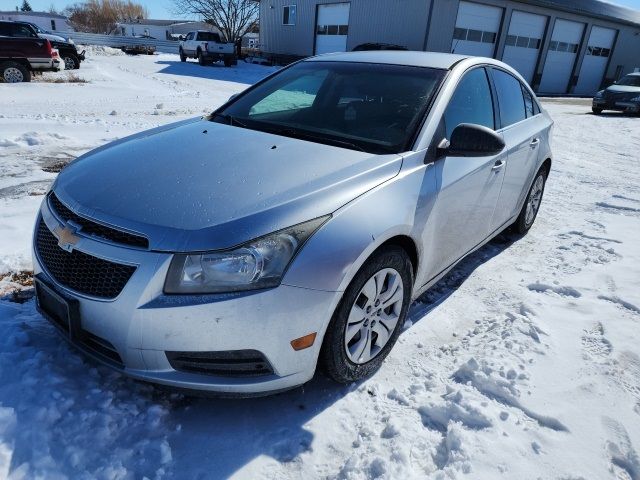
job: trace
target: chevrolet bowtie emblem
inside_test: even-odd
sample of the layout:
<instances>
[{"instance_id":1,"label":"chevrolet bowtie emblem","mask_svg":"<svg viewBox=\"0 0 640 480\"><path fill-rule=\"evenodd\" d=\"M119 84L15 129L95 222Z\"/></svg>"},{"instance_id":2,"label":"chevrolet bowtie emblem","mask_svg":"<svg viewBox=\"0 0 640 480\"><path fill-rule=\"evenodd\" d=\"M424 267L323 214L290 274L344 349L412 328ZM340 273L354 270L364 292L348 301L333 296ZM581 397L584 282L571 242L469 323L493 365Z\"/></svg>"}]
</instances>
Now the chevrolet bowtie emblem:
<instances>
[{"instance_id":1,"label":"chevrolet bowtie emblem","mask_svg":"<svg viewBox=\"0 0 640 480\"><path fill-rule=\"evenodd\" d=\"M58 245L63 249L69 252L73 251L73 246L77 243L80 238L76 234L77 230L72 226L67 224L63 226L60 225L54 228L53 233L58 239Z\"/></svg>"}]
</instances>

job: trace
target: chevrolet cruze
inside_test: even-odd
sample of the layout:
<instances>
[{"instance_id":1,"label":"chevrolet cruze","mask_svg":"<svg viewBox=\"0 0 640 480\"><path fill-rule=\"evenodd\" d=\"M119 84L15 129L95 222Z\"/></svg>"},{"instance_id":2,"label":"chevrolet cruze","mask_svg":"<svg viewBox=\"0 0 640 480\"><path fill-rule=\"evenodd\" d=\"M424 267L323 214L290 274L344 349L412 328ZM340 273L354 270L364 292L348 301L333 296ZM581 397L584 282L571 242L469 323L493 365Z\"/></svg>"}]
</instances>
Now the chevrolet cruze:
<instances>
[{"instance_id":1,"label":"chevrolet cruze","mask_svg":"<svg viewBox=\"0 0 640 480\"><path fill-rule=\"evenodd\" d=\"M436 53L378 51L323 55L295 63L245 90L207 117L178 122L125 138L85 154L62 171L41 205L33 237L38 309L76 346L98 360L135 378L175 387L243 395L272 392L297 386L311 379L318 365L338 382L352 382L374 373L398 339L410 302L445 275L456 263L508 227L523 235L536 219L551 163L550 136L552 121L520 74L497 60Z\"/></svg>"}]
</instances>

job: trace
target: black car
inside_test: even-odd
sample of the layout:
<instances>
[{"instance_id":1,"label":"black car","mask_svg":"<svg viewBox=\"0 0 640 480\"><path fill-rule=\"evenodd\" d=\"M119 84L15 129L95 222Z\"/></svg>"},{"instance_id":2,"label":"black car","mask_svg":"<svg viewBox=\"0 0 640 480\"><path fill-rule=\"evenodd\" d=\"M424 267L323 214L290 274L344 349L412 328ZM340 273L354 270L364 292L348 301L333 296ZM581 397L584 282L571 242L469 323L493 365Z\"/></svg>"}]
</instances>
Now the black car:
<instances>
[{"instance_id":1,"label":"black car","mask_svg":"<svg viewBox=\"0 0 640 480\"><path fill-rule=\"evenodd\" d=\"M65 69L69 70L80 68L80 64L85 58L84 51L78 52L76 46L71 42L57 40L51 37L57 36L48 33L36 25L29 22L7 21L0 21L0 36L12 37L45 38L51 42L52 47L58 50L61 58L65 61Z\"/></svg>"},{"instance_id":2,"label":"black car","mask_svg":"<svg viewBox=\"0 0 640 480\"><path fill-rule=\"evenodd\" d=\"M597 92L592 101L592 112L599 115L604 110L613 110L626 112L640 114L640 71L626 75L616 82L605 89Z\"/></svg>"},{"instance_id":3,"label":"black car","mask_svg":"<svg viewBox=\"0 0 640 480\"><path fill-rule=\"evenodd\" d=\"M390 50L407 51L408 48L398 45L383 43L365 43L357 46L353 48L353 51L369 51Z\"/></svg>"}]
</instances>

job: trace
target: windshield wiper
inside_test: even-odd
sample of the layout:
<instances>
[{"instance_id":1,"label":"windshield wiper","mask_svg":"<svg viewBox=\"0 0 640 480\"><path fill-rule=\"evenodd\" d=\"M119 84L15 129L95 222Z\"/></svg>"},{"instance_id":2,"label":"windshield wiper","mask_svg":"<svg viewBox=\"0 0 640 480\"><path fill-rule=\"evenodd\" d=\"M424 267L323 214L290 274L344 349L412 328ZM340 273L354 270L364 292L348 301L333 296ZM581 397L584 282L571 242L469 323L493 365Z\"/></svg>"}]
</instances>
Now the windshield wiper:
<instances>
[{"instance_id":1,"label":"windshield wiper","mask_svg":"<svg viewBox=\"0 0 640 480\"><path fill-rule=\"evenodd\" d=\"M341 146L346 148L353 149L368 153L363 147L355 143L346 140L336 139L331 137L327 137L303 131L290 127L284 127L280 128L266 128L264 129L270 133L278 134L293 138L310 140L335 146Z\"/></svg>"},{"instance_id":2,"label":"windshield wiper","mask_svg":"<svg viewBox=\"0 0 640 480\"><path fill-rule=\"evenodd\" d=\"M227 114L215 114L214 116L214 120L219 118L227 122L231 126L238 126L244 128L249 128L246 124L242 122L235 117L231 115Z\"/></svg>"}]
</instances>

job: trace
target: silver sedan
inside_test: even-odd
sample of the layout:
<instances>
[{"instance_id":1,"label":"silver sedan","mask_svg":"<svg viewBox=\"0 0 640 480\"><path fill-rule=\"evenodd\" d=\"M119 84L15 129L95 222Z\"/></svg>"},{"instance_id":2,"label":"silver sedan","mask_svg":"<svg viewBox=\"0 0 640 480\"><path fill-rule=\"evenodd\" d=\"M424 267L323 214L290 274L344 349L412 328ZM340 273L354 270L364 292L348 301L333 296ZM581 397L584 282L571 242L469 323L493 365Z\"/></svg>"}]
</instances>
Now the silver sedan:
<instances>
[{"instance_id":1,"label":"silver sedan","mask_svg":"<svg viewBox=\"0 0 640 480\"><path fill-rule=\"evenodd\" d=\"M536 218L551 165L550 133L553 123L525 81L515 70L496 60L435 53L382 51L323 55L295 63L247 89L207 117L179 122L125 138L85 154L61 172L41 206L33 238L37 300L40 311L76 346L98 360L136 378L175 387L244 395L272 392L297 386L311 379L318 365L338 382L351 382L374 374L397 340L410 303L465 257L507 228L524 235Z\"/></svg>"}]
</instances>

